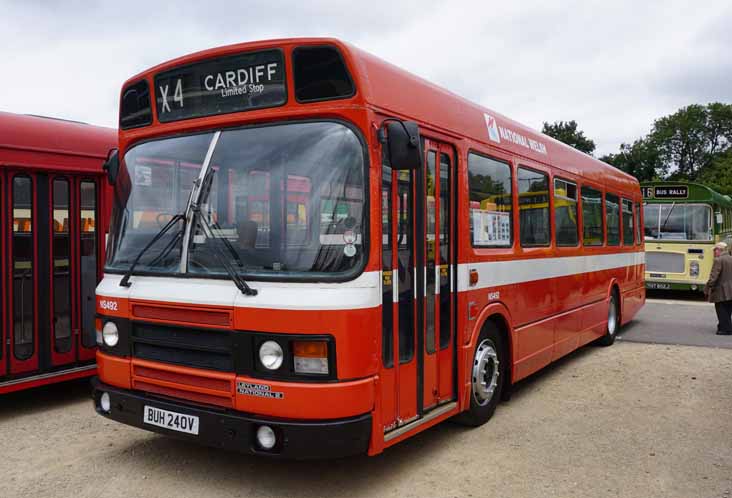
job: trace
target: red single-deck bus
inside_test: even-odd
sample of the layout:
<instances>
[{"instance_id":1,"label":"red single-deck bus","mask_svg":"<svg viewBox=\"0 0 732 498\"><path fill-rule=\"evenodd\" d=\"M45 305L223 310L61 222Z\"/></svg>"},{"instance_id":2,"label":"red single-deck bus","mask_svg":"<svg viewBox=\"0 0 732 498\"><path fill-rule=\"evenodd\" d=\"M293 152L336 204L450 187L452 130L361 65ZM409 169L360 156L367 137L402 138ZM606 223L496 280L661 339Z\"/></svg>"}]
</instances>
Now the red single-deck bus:
<instances>
[{"instance_id":1,"label":"red single-deck bus","mask_svg":"<svg viewBox=\"0 0 732 498\"><path fill-rule=\"evenodd\" d=\"M101 276L104 247L103 231L108 225L107 219L109 192L102 169L107 153L115 145L115 130L51 118L0 113L0 311L0 394L74 378L93 375L95 371L95 307L94 290Z\"/></svg>"},{"instance_id":2,"label":"red single-deck bus","mask_svg":"<svg viewBox=\"0 0 732 498\"><path fill-rule=\"evenodd\" d=\"M288 39L234 45L193 54L159 65L126 81L121 93L119 155L107 163L115 194L105 275L97 289L99 378L94 380L95 407L102 416L138 427L218 447L294 458L329 457L365 452L372 455L451 416L472 426L486 422L514 383L588 342L612 343L620 326L633 318L645 300L640 184L631 176L334 39Z\"/></svg>"}]
</instances>

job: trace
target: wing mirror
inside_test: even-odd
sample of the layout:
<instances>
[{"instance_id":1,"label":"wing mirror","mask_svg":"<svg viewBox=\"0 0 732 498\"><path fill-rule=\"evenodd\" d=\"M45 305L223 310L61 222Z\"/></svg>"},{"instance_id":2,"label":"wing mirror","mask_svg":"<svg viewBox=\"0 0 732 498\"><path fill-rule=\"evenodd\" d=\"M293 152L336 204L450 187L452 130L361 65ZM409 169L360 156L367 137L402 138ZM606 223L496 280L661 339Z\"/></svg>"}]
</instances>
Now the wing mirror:
<instances>
[{"instance_id":1,"label":"wing mirror","mask_svg":"<svg viewBox=\"0 0 732 498\"><path fill-rule=\"evenodd\" d=\"M383 136L383 128L380 132L380 141L387 146L389 164L393 170L414 170L419 168L422 163L422 156L421 139L417 123L410 121L404 121L393 119L389 119L386 125L386 137Z\"/></svg>"},{"instance_id":2,"label":"wing mirror","mask_svg":"<svg viewBox=\"0 0 732 498\"><path fill-rule=\"evenodd\" d=\"M103 169L107 174L107 178L110 185L115 185L119 171L118 149L114 148L109 151L107 158L103 165Z\"/></svg>"}]
</instances>

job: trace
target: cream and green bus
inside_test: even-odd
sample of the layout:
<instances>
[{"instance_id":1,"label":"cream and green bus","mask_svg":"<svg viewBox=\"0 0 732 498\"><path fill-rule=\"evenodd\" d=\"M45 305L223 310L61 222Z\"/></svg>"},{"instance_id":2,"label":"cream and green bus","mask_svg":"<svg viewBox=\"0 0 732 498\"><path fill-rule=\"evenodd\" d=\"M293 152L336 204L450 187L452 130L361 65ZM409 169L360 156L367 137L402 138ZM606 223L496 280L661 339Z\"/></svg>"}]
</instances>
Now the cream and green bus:
<instances>
[{"instance_id":1,"label":"cream and green bus","mask_svg":"<svg viewBox=\"0 0 732 498\"><path fill-rule=\"evenodd\" d=\"M732 199L700 184L684 182L645 182L641 184L644 201L644 225L646 260L645 282L648 289L661 289L702 291L709 275L713 261L713 247L716 242L723 241L730 243L732 239Z\"/></svg>"}]
</instances>

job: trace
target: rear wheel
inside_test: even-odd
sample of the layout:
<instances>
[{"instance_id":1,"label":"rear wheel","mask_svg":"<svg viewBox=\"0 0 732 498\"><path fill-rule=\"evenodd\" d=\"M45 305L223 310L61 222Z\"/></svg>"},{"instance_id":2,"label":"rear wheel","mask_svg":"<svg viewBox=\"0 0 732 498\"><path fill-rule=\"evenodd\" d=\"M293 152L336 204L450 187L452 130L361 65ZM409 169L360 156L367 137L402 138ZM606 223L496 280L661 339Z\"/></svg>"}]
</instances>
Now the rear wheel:
<instances>
[{"instance_id":1,"label":"rear wheel","mask_svg":"<svg viewBox=\"0 0 732 498\"><path fill-rule=\"evenodd\" d=\"M617 297L617 293L613 291L610 298L608 313L608 317L605 335L600 338L597 342L598 345L603 346L611 346L615 341L617 333L620 327L620 322L619 305Z\"/></svg>"},{"instance_id":2,"label":"rear wheel","mask_svg":"<svg viewBox=\"0 0 732 498\"><path fill-rule=\"evenodd\" d=\"M502 338L495 324L488 322L484 327L477 341L471 368L471 400L469 410L459 415L455 420L462 424L470 426L478 426L487 422L493 415L500 399L506 378L505 372L508 365Z\"/></svg>"}]
</instances>

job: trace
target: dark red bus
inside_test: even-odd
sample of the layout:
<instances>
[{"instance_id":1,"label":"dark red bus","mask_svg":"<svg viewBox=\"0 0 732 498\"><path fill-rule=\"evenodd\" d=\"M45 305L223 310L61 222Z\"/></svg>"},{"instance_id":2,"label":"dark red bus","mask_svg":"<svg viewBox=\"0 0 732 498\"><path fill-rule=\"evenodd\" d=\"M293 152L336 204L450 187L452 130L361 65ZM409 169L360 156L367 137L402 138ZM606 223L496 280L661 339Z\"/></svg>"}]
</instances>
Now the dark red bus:
<instances>
[{"instance_id":1,"label":"dark red bus","mask_svg":"<svg viewBox=\"0 0 732 498\"><path fill-rule=\"evenodd\" d=\"M109 209L108 188L102 174L102 166L108 151L116 142L116 130L64 120L0 112L0 315L0 394L64 380L95 374L95 288L101 276Z\"/></svg>"}]
</instances>

